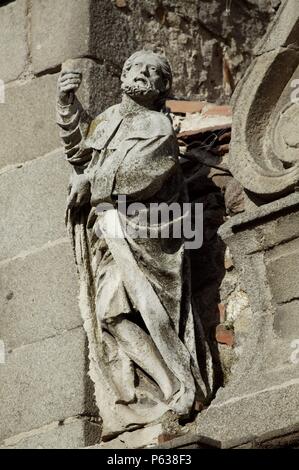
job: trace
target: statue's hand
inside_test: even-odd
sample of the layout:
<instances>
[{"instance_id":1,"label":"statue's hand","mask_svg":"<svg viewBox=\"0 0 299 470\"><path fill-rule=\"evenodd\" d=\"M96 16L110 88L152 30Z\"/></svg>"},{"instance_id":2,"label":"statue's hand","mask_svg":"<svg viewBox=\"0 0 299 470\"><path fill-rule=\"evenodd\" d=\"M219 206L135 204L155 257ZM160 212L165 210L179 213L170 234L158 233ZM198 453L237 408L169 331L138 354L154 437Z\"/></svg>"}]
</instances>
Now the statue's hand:
<instances>
[{"instance_id":1,"label":"statue's hand","mask_svg":"<svg viewBox=\"0 0 299 470\"><path fill-rule=\"evenodd\" d=\"M73 177L69 185L68 190L67 209L71 209L74 207L79 207L89 202L91 193L90 192L90 182L85 174L80 174L82 175L77 175Z\"/></svg>"},{"instance_id":2,"label":"statue's hand","mask_svg":"<svg viewBox=\"0 0 299 470\"><path fill-rule=\"evenodd\" d=\"M58 81L58 100L62 105L66 105L70 104L73 100L74 94L78 89L80 85L82 80L82 76L80 72L72 71L66 70L68 71L62 71L59 76Z\"/></svg>"}]
</instances>

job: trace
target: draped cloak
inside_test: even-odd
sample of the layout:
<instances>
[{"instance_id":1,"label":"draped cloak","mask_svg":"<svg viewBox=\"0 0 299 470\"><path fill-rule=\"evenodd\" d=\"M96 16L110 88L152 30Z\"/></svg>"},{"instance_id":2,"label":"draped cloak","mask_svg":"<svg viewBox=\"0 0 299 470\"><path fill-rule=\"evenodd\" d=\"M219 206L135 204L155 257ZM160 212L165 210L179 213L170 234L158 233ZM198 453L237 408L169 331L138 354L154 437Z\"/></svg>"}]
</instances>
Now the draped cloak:
<instances>
[{"instance_id":1,"label":"draped cloak","mask_svg":"<svg viewBox=\"0 0 299 470\"><path fill-rule=\"evenodd\" d=\"M161 238L161 227L157 224L150 226L151 235L143 238L134 238L124 231L124 219L132 229L140 228L144 221L144 214L133 211L130 215L121 215L117 205L117 196L125 195L128 203L142 202L147 213L151 203L181 203L186 200L185 186L178 162L178 149L176 139L169 119L161 113L141 107L138 113L126 113L120 104L110 107L87 126L83 121L79 102L75 99L74 103L68 106L58 106L58 119L67 159L74 169L71 179L71 186L83 174L89 179L91 193L90 202L79 209L70 209L67 214L67 224L72 239L80 280L80 306L89 343L90 374L95 386L96 397L106 434L113 434L159 419L168 409L187 416L196 397L203 400L203 385L196 361L194 329L190 300L188 264L184 249L183 239ZM142 390L142 385L148 378L141 375L135 403L126 402L123 395L126 387L119 377L124 353L117 346L115 339L105 331L105 325L124 314L135 322L136 315L140 317L143 327L153 340L166 365L179 384L177 392L167 401L157 394L153 382ZM95 208L104 203L109 203L110 210L100 212ZM124 236L115 238L115 227Z\"/></svg>"}]
</instances>

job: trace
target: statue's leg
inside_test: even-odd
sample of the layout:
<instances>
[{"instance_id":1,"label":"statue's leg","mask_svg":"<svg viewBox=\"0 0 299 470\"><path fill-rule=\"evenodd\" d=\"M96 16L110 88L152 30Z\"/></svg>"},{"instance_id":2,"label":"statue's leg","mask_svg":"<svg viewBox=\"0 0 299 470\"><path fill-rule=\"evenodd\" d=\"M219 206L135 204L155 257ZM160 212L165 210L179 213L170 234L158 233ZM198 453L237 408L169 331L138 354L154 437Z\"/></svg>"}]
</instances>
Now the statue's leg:
<instances>
[{"instance_id":1,"label":"statue's leg","mask_svg":"<svg viewBox=\"0 0 299 470\"><path fill-rule=\"evenodd\" d=\"M111 377L118 391L121 398L117 403L129 404L134 402L136 398L135 391L135 375L134 366L132 361L119 346L117 340L109 333L104 330L103 333L103 341L105 345L105 359L109 364Z\"/></svg>"},{"instance_id":2,"label":"statue's leg","mask_svg":"<svg viewBox=\"0 0 299 470\"><path fill-rule=\"evenodd\" d=\"M177 380L166 365L160 353L157 349L152 339L143 329L133 322L122 316L119 316L110 321L108 326L109 330L115 337L119 343L120 346L131 359L151 377L158 385L163 393L166 400L172 397L175 392L179 389L179 384Z\"/></svg>"},{"instance_id":3,"label":"statue's leg","mask_svg":"<svg viewBox=\"0 0 299 470\"><path fill-rule=\"evenodd\" d=\"M136 398L135 389L135 373L133 361L128 357L122 349L123 348L119 348L119 353L121 361L122 367L122 371L125 393L126 393L126 397L125 402L129 404L134 402Z\"/></svg>"}]
</instances>

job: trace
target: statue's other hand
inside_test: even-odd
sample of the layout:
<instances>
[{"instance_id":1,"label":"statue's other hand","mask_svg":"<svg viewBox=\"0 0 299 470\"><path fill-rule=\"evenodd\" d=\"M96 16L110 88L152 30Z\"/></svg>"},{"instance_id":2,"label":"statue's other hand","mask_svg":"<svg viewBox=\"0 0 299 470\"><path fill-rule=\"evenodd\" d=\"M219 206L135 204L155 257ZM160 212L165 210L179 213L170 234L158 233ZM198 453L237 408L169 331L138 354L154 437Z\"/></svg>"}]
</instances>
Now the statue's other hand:
<instances>
[{"instance_id":1,"label":"statue's other hand","mask_svg":"<svg viewBox=\"0 0 299 470\"><path fill-rule=\"evenodd\" d=\"M77 208L84 205L90 201L90 183L88 179L84 173L80 175L76 175L76 177L72 179L68 188L69 193L67 200L67 209Z\"/></svg>"},{"instance_id":2,"label":"statue's other hand","mask_svg":"<svg viewBox=\"0 0 299 470\"><path fill-rule=\"evenodd\" d=\"M82 76L80 72L72 71L62 71L59 76L58 81L58 99L61 104L66 105L71 103L73 99L75 93L78 89L80 85L82 80Z\"/></svg>"}]
</instances>

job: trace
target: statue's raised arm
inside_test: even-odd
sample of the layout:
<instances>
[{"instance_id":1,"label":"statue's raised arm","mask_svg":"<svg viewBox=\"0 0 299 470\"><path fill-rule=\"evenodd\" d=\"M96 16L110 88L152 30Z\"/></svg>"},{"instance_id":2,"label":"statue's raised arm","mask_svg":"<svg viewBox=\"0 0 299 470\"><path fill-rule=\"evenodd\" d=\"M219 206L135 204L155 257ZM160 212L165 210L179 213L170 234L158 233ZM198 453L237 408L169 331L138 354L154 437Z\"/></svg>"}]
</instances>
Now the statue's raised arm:
<instances>
[{"instance_id":1,"label":"statue's raised arm","mask_svg":"<svg viewBox=\"0 0 299 470\"><path fill-rule=\"evenodd\" d=\"M64 150L67 161L73 166L73 172L69 187L68 208L77 207L85 204L90 198L90 184L85 171L92 156L92 149L85 146L87 134L90 122L83 121L82 118L83 109L79 101L75 95L81 84L82 76L81 72L76 69L75 61L68 61L63 66L58 79L56 108L57 112L57 123L60 129L60 134L64 146Z\"/></svg>"}]
</instances>

